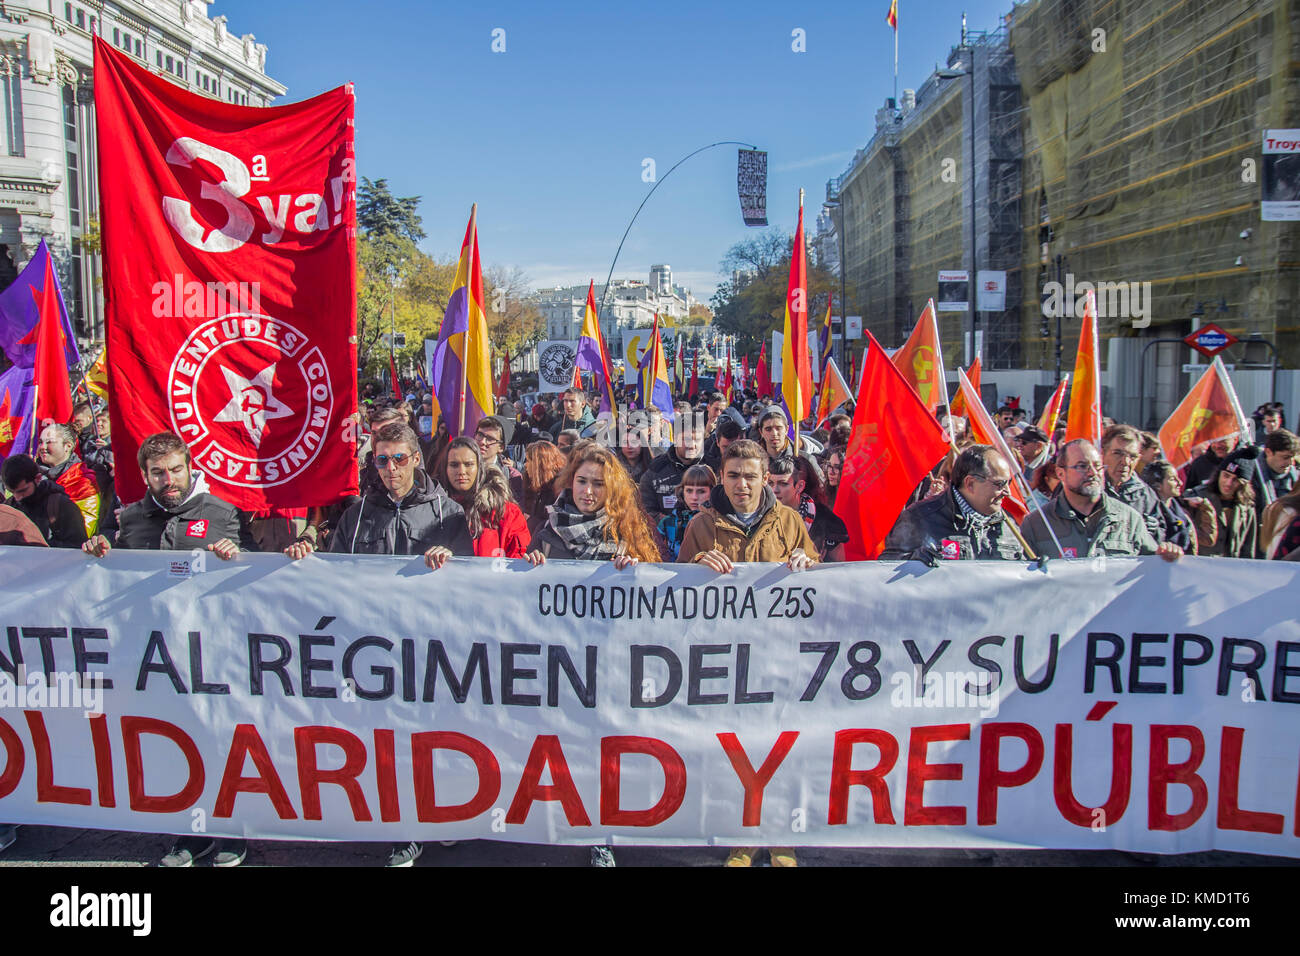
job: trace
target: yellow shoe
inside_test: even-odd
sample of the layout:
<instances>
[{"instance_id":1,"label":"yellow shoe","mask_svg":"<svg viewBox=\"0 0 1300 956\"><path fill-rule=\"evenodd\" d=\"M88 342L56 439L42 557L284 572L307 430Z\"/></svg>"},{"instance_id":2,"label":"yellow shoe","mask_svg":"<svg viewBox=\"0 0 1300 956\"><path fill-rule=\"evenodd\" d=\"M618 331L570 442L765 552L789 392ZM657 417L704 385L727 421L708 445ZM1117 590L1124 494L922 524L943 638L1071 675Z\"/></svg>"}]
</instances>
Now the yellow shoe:
<instances>
[{"instance_id":1,"label":"yellow shoe","mask_svg":"<svg viewBox=\"0 0 1300 956\"><path fill-rule=\"evenodd\" d=\"M726 867L752 867L753 859L754 848L737 847L731 850L723 865Z\"/></svg>"},{"instance_id":2,"label":"yellow shoe","mask_svg":"<svg viewBox=\"0 0 1300 956\"><path fill-rule=\"evenodd\" d=\"M770 849L770 861L772 867L797 867L798 863L793 848L779 848L775 847Z\"/></svg>"}]
</instances>

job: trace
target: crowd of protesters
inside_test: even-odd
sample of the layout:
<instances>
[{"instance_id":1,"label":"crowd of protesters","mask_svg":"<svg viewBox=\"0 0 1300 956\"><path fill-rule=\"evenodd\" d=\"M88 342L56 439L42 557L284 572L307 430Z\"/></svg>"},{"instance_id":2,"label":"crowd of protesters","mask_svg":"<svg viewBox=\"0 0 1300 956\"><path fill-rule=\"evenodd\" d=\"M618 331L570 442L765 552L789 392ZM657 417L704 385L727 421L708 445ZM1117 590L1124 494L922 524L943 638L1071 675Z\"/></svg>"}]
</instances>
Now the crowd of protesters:
<instances>
[{"instance_id":1,"label":"crowd of protesters","mask_svg":"<svg viewBox=\"0 0 1300 956\"><path fill-rule=\"evenodd\" d=\"M498 559L611 561L620 570L642 562L692 562L725 574L738 562L776 562L794 571L844 558L850 532L834 509L853 438L853 403L792 430L782 407L762 402L754 392L680 397L670 418L656 409L614 420L599 416L599 397L571 387L550 404L505 400L468 435L450 439L445 423L434 421L429 396L383 401L368 387L359 417L358 496L325 506L243 513L211 493L182 439L166 431L143 440L136 461L149 490L144 499L124 505L114 495L114 463L107 410L81 402L68 424L49 424L41 431L35 456L15 454L3 462L3 484L10 497L0 508L0 544L78 548L99 558L113 549L205 549L228 561L242 551L277 551L296 561L314 552L420 556L435 571L454 555ZM921 483L884 544L884 560L1083 558L1098 555L1158 555L1172 561L1185 554L1300 561L1300 439L1283 427L1283 407L1267 404L1256 412L1259 442L1239 445L1236 437L1214 442L1181 473L1164 460L1156 438L1127 425L1108 422L1099 446L1039 430L1010 402L994 415L1014 461L968 437L965 421L940 408L940 420L952 437L952 450ZM184 867L209 854L215 866L237 866L246 856L244 841L179 838L161 864ZM1014 482L1023 480L1034 506L1019 528L1002 509ZM393 847L388 865L410 866L423 850L419 843ZM725 859L729 866L750 866L756 851L738 847ZM793 849L771 849L772 865L796 866ZM592 865L614 865L609 848L592 847ZM0 827L0 851L14 841L14 827Z\"/></svg>"}]
</instances>

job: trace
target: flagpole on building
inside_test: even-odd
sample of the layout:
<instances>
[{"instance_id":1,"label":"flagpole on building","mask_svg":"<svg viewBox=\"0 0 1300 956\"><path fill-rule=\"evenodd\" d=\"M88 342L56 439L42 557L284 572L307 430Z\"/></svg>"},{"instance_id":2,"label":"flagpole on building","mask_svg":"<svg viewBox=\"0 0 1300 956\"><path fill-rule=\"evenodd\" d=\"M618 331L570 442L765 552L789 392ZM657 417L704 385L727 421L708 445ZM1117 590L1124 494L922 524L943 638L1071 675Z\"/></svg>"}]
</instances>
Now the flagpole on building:
<instances>
[{"instance_id":1,"label":"flagpole on building","mask_svg":"<svg viewBox=\"0 0 1300 956\"><path fill-rule=\"evenodd\" d=\"M467 377L470 348L470 330L473 324L469 316L474 304L473 276L475 255L477 248L477 229L476 224L477 202L471 207L469 259L466 280L467 287L466 291L467 307L466 319L467 325L464 335L461 359L461 370L458 435L462 435L465 427Z\"/></svg>"}]
</instances>

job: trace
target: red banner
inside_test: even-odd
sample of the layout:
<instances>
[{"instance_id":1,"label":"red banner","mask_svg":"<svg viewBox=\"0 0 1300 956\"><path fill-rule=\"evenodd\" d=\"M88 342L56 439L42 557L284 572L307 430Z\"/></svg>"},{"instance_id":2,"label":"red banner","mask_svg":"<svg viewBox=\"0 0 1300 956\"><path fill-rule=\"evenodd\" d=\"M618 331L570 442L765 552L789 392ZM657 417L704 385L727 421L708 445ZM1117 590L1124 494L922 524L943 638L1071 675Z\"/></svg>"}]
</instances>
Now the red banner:
<instances>
[{"instance_id":1,"label":"red banner","mask_svg":"<svg viewBox=\"0 0 1300 956\"><path fill-rule=\"evenodd\" d=\"M141 440L158 431L174 431L184 439L214 494L243 509L325 504L357 490L354 435L346 420L356 407L356 268L354 98L348 87L333 90L301 103L265 108L239 107L187 92L95 40L95 102L101 142L99 169L102 198L104 289L117 490L124 502L139 500L146 491L134 460Z\"/></svg>"}]
</instances>

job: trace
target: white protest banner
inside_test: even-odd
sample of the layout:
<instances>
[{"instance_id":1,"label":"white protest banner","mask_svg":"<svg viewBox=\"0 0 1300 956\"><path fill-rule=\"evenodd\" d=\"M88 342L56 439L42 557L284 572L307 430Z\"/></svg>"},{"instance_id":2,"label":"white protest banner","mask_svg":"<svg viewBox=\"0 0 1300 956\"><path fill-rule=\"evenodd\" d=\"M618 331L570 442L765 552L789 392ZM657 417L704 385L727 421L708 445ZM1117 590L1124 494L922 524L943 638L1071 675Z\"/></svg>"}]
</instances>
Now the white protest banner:
<instances>
[{"instance_id":1,"label":"white protest banner","mask_svg":"<svg viewBox=\"0 0 1300 956\"><path fill-rule=\"evenodd\" d=\"M1045 570L1004 563L858 563L792 573L778 565L743 565L727 576L697 566L645 565L619 572L610 564L457 559L431 572L420 558L242 555L230 563L178 553L114 551L101 562L71 551L0 548L0 573L10 585L0 598L0 816L5 822L263 838L389 841L486 838L518 842L882 846L1030 846L1172 853L1216 849L1299 857L1300 624L1294 611L1300 568L1290 563L1211 559L1050 562ZM102 674L104 687L82 686L75 673Z\"/></svg>"}]
</instances>

